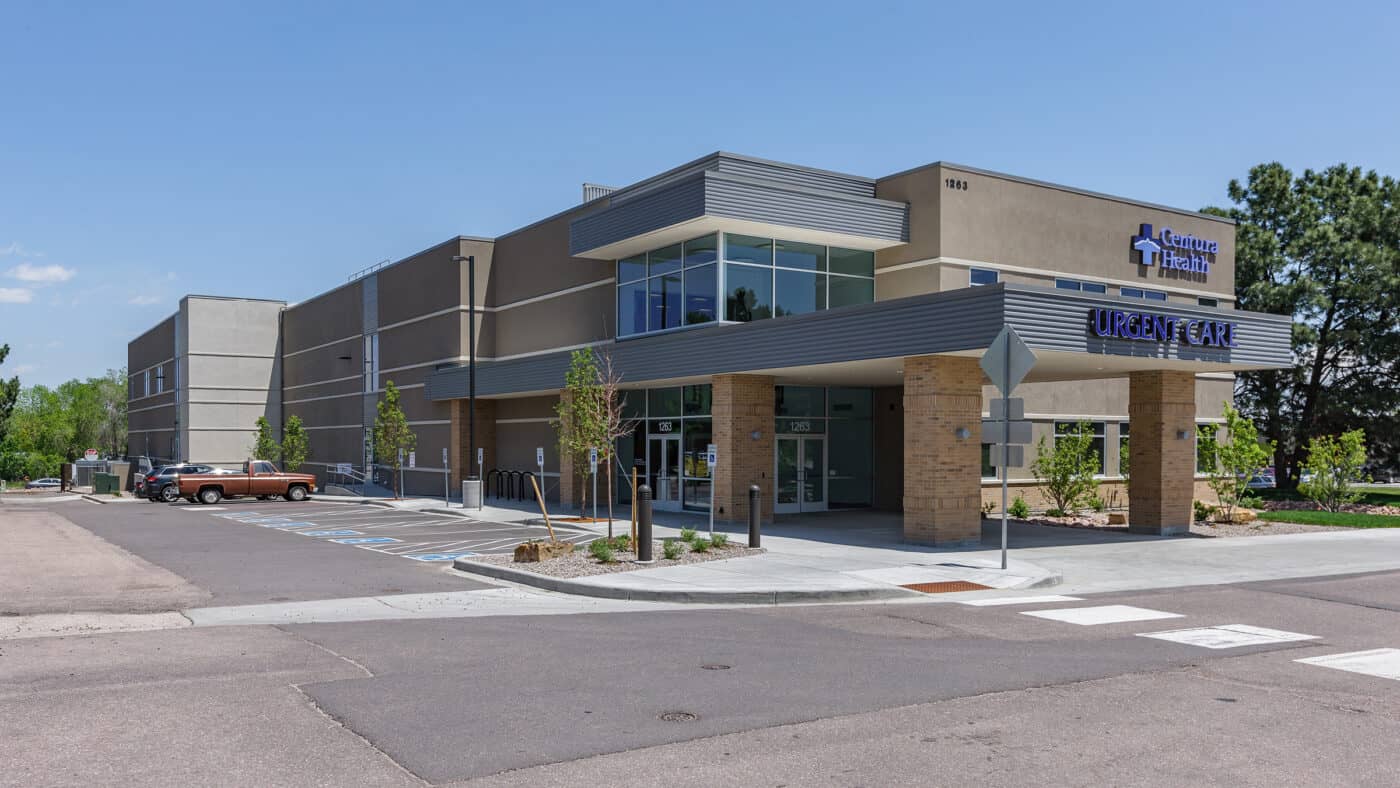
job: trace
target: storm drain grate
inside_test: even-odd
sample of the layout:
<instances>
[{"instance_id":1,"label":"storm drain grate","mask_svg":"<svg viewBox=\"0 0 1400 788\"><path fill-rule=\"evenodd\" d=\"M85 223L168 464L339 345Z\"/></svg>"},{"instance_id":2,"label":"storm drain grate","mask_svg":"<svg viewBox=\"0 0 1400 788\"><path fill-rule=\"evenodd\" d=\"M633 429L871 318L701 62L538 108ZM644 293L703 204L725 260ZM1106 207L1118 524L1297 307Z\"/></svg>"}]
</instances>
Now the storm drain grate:
<instances>
[{"instance_id":1,"label":"storm drain grate","mask_svg":"<svg viewBox=\"0 0 1400 788\"><path fill-rule=\"evenodd\" d=\"M914 591L931 594L984 590L988 590L992 587L967 581L946 581L940 582L907 584L900 586Z\"/></svg>"},{"instance_id":2,"label":"storm drain grate","mask_svg":"<svg viewBox=\"0 0 1400 788\"><path fill-rule=\"evenodd\" d=\"M694 713L683 711L669 711L658 715L659 720L670 722L688 722L698 720L699 715Z\"/></svg>"}]
</instances>

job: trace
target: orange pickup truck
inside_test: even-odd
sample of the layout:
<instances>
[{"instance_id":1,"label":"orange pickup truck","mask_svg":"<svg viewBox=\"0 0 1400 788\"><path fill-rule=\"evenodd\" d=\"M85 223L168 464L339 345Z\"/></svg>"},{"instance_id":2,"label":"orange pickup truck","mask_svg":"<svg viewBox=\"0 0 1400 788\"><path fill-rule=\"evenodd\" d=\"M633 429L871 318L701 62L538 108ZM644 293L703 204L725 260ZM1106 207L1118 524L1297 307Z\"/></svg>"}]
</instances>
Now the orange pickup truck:
<instances>
[{"instance_id":1,"label":"orange pickup truck","mask_svg":"<svg viewBox=\"0 0 1400 788\"><path fill-rule=\"evenodd\" d=\"M215 505L222 499L243 496L255 496L262 500L280 495L291 501L303 501L316 490L315 477L307 474L281 472L272 462L255 460L244 463L242 473L214 473L182 474L178 476L179 495L192 502Z\"/></svg>"}]
</instances>

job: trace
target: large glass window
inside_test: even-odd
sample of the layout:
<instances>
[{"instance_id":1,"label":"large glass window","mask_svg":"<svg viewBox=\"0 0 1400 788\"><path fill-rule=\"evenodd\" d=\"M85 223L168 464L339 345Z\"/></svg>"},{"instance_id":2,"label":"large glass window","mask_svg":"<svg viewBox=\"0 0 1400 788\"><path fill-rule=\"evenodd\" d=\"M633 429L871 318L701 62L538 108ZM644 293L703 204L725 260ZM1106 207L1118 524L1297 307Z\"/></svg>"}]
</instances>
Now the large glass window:
<instances>
[{"instance_id":1,"label":"large glass window","mask_svg":"<svg viewBox=\"0 0 1400 788\"><path fill-rule=\"evenodd\" d=\"M734 234L711 234L617 261L618 312L617 335L623 337L721 320L741 322L820 311L830 308L874 302L874 252Z\"/></svg>"},{"instance_id":2,"label":"large glass window","mask_svg":"<svg viewBox=\"0 0 1400 788\"><path fill-rule=\"evenodd\" d=\"M1127 476L1130 474L1130 424L1126 422L1119 424L1119 476Z\"/></svg>"},{"instance_id":3,"label":"large glass window","mask_svg":"<svg viewBox=\"0 0 1400 788\"><path fill-rule=\"evenodd\" d=\"M709 264L687 269L684 273L685 325L715 321L717 317L717 264Z\"/></svg>"},{"instance_id":4,"label":"large glass window","mask_svg":"<svg viewBox=\"0 0 1400 788\"><path fill-rule=\"evenodd\" d=\"M874 299L874 283L873 279L838 276L830 276L828 306L830 308L872 303Z\"/></svg>"},{"instance_id":5,"label":"large glass window","mask_svg":"<svg viewBox=\"0 0 1400 788\"><path fill-rule=\"evenodd\" d=\"M970 286L980 286L997 284L999 279L997 270L971 268L969 271L969 276Z\"/></svg>"},{"instance_id":6,"label":"large glass window","mask_svg":"<svg viewBox=\"0 0 1400 788\"><path fill-rule=\"evenodd\" d=\"M1055 279L1055 285L1057 289L1062 289L1095 293L1106 293L1106 286L1100 283L1086 282L1082 282L1077 280L1063 279Z\"/></svg>"},{"instance_id":7,"label":"large glass window","mask_svg":"<svg viewBox=\"0 0 1400 788\"><path fill-rule=\"evenodd\" d=\"M650 277L649 282L650 288L648 330L658 330L680 326L683 314L682 303L682 275L679 272Z\"/></svg>"},{"instance_id":8,"label":"large glass window","mask_svg":"<svg viewBox=\"0 0 1400 788\"><path fill-rule=\"evenodd\" d=\"M1087 422L1086 425L1092 437L1091 443L1092 451L1096 454L1099 467L1097 474L1102 475L1106 474L1105 435L1105 422ZM1057 437L1077 430L1081 427L1079 422L1054 422L1054 430Z\"/></svg>"},{"instance_id":9,"label":"large glass window","mask_svg":"<svg viewBox=\"0 0 1400 788\"><path fill-rule=\"evenodd\" d=\"M779 417L795 417L820 418L826 416L825 396L826 390L821 387L787 386L776 386L775 391L775 415Z\"/></svg>"},{"instance_id":10,"label":"large glass window","mask_svg":"<svg viewBox=\"0 0 1400 788\"><path fill-rule=\"evenodd\" d=\"M1216 454L1217 440L1219 425L1215 424L1199 424L1196 431L1196 473L1201 474L1208 474L1214 471L1214 459Z\"/></svg>"},{"instance_id":11,"label":"large glass window","mask_svg":"<svg viewBox=\"0 0 1400 788\"><path fill-rule=\"evenodd\" d=\"M727 264L725 272L726 282L726 320L745 322L772 317L772 269L741 265Z\"/></svg>"},{"instance_id":12,"label":"large glass window","mask_svg":"<svg viewBox=\"0 0 1400 788\"><path fill-rule=\"evenodd\" d=\"M868 277L874 277L874 253L869 251L845 249L832 246L829 250L829 269L832 273Z\"/></svg>"},{"instance_id":13,"label":"large glass window","mask_svg":"<svg viewBox=\"0 0 1400 788\"><path fill-rule=\"evenodd\" d=\"M717 234L706 236L617 261L617 336L622 337L713 321L718 318Z\"/></svg>"},{"instance_id":14,"label":"large glass window","mask_svg":"<svg viewBox=\"0 0 1400 788\"><path fill-rule=\"evenodd\" d=\"M775 316L802 314L826 309L827 287L827 276L820 274L779 269L775 272L776 284L776 304L774 310Z\"/></svg>"},{"instance_id":15,"label":"large glass window","mask_svg":"<svg viewBox=\"0 0 1400 788\"><path fill-rule=\"evenodd\" d=\"M647 328L647 280L642 280L622 285L618 290L618 335L623 336L645 332Z\"/></svg>"},{"instance_id":16,"label":"large glass window","mask_svg":"<svg viewBox=\"0 0 1400 788\"><path fill-rule=\"evenodd\" d=\"M725 260L733 262L740 262L765 265L771 265L773 260L773 243L771 239L753 237L734 234L725 234Z\"/></svg>"},{"instance_id":17,"label":"large glass window","mask_svg":"<svg viewBox=\"0 0 1400 788\"><path fill-rule=\"evenodd\" d=\"M827 267L826 262L826 246L787 241L777 240L775 244L775 265L781 267L815 271L825 271Z\"/></svg>"}]
</instances>

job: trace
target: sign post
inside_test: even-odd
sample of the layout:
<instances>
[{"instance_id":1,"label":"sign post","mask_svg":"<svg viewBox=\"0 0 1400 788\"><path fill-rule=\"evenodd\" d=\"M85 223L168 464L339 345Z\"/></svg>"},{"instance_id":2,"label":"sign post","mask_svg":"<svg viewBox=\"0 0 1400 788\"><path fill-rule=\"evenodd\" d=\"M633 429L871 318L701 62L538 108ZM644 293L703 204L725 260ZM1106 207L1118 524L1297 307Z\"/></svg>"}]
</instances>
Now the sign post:
<instances>
[{"instance_id":1,"label":"sign post","mask_svg":"<svg viewBox=\"0 0 1400 788\"><path fill-rule=\"evenodd\" d=\"M484 447L478 447L476 460L478 467L478 472L477 479L479 484L482 485L482 492L479 496L479 511L484 508L484 499L485 495L484 486Z\"/></svg>"},{"instance_id":2,"label":"sign post","mask_svg":"<svg viewBox=\"0 0 1400 788\"><path fill-rule=\"evenodd\" d=\"M447 447L442 449L442 457L444 473L444 507L450 507L450 477L449 456Z\"/></svg>"},{"instance_id":3,"label":"sign post","mask_svg":"<svg viewBox=\"0 0 1400 788\"><path fill-rule=\"evenodd\" d=\"M715 478L714 474L718 459L718 453L716 444L711 443L707 445L706 457L707 465L707 470L710 481L709 522L709 530L711 541L713 541L714 533L714 513L715 509L714 502Z\"/></svg>"},{"instance_id":4,"label":"sign post","mask_svg":"<svg viewBox=\"0 0 1400 788\"><path fill-rule=\"evenodd\" d=\"M589 454L590 474L592 478L593 515L592 519L595 524L597 520L597 474L598 452L596 447L590 447ZM612 535L610 531L608 539L612 540ZM611 532L611 523L609 529Z\"/></svg>"},{"instance_id":5,"label":"sign post","mask_svg":"<svg viewBox=\"0 0 1400 788\"><path fill-rule=\"evenodd\" d=\"M1010 394L1035 364L1036 357L1012 327L1004 326L980 361L980 366L994 385L1001 393L1004 404L1001 410L1001 441L995 450L1003 453L1001 465L1002 499L1001 524L1001 569L1007 570L1007 550L1009 474L1011 455L1011 418L1012 404Z\"/></svg>"},{"instance_id":6,"label":"sign post","mask_svg":"<svg viewBox=\"0 0 1400 788\"><path fill-rule=\"evenodd\" d=\"M544 485L544 451L543 447L536 447L536 464L539 470L539 476L540 484Z\"/></svg>"}]
</instances>

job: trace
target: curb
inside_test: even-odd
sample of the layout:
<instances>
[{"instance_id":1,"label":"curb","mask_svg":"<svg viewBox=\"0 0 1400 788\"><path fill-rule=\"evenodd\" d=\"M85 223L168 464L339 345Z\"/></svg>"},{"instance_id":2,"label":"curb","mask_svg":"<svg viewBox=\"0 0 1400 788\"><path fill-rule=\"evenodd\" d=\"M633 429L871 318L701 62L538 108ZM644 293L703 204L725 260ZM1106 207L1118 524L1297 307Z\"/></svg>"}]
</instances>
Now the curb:
<instances>
[{"instance_id":1,"label":"curb","mask_svg":"<svg viewBox=\"0 0 1400 788\"><path fill-rule=\"evenodd\" d=\"M827 602L866 601L923 596L915 592L896 587L859 589L794 591L709 591L705 590L683 591L635 589L601 586L572 579L550 577L496 565L458 559L452 563L455 570L517 583L559 593L619 600L687 603L744 604L775 604L805 602Z\"/></svg>"}]
</instances>

